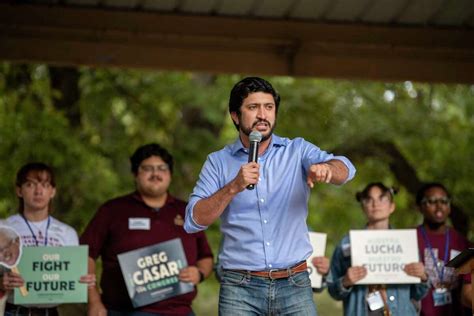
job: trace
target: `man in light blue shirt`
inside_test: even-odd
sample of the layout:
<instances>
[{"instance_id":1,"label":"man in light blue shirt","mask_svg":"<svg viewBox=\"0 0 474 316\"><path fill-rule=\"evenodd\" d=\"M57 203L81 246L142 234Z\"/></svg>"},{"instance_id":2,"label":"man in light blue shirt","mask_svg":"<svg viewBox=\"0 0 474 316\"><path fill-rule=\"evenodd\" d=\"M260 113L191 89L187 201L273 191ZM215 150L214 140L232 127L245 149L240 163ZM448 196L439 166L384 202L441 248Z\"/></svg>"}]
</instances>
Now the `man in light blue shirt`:
<instances>
[{"instance_id":1,"label":"man in light blue shirt","mask_svg":"<svg viewBox=\"0 0 474 316\"><path fill-rule=\"evenodd\" d=\"M255 315L280 314L317 315L312 298L312 292L305 262L312 252L306 222L310 190L316 182L342 184L353 178L356 169L347 158L328 153L301 138L291 140L272 134L275 127L280 97L268 81L256 77L249 77L238 82L231 91L228 110L240 136L235 142L208 156L186 208L185 230L190 233L205 229L220 217L221 221L222 242L219 263L222 269L219 308L219 315ZM262 136L258 152L258 162L248 162L249 134L257 130ZM245 189L251 184L256 185L254 190Z\"/></svg>"}]
</instances>

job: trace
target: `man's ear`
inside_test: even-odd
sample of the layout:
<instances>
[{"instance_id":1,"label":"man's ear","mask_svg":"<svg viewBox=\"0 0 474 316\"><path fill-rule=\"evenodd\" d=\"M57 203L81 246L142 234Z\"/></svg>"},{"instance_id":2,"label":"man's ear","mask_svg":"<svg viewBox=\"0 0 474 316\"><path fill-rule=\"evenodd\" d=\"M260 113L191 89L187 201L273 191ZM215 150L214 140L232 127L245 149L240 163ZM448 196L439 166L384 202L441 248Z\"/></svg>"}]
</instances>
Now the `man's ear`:
<instances>
[{"instance_id":1,"label":"man's ear","mask_svg":"<svg viewBox=\"0 0 474 316\"><path fill-rule=\"evenodd\" d=\"M52 192L51 199L55 197L56 193L56 188L53 188Z\"/></svg>"},{"instance_id":2,"label":"man's ear","mask_svg":"<svg viewBox=\"0 0 474 316\"><path fill-rule=\"evenodd\" d=\"M21 187L16 186L15 189L17 197L22 198L23 198L21 191Z\"/></svg>"},{"instance_id":3,"label":"man's ear","mask_svg":"<svg viewBox=\"0 0 474 316\"><path fill-rule=\"evenodd\" d=\"M390 207L390 215L393 214L393 213L396 209L395 203L392 201Z\"/></svg>"},{"instance_id":4,"label":"man's ear","mask_svg":"<svg viewBox=\"0 0 474 316\"><path fill-rule=\"evenodd\" d=\"M237 112L231 112L230 114L232 119L235 124L240 125L239 122L239 118Z\"/></svg>"}]
</instances>

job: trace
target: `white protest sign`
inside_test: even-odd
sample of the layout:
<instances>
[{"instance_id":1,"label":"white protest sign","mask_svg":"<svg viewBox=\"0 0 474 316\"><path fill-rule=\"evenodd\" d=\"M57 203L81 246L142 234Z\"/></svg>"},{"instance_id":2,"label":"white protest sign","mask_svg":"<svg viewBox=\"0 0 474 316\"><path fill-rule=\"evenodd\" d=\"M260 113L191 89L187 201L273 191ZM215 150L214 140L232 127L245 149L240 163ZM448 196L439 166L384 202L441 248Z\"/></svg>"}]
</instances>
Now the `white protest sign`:
<instances>
[{"instance_id":1,"label":"white protest sign","mask_svg":"<svg viewBox=\"0 0 474 316\"><path fill-rule=\"evenodd\" d=\"M351 230L350 235L352 266L364 266L367 270L367 276L355 284L405 284L420 283L420 278L409 276L403 271L405 264L411 263L419 261L418 247L416 229L393 229L391 230Z\"/></svg>"},{"instance_id":2,"label":"white protest sign","mask_svg":"<svg viewBox=\"0 0 474 316\"><path fill-rule=\"evenodd\" d=\"M312 288L321 288L322 284L322 276L318 273L316 269L311 262L314 257L324 256L325 252L327 235L324 233L309 232L309 236L313 251L312 255L307 259L307 264Z\"/></svg>"}]
</instances>

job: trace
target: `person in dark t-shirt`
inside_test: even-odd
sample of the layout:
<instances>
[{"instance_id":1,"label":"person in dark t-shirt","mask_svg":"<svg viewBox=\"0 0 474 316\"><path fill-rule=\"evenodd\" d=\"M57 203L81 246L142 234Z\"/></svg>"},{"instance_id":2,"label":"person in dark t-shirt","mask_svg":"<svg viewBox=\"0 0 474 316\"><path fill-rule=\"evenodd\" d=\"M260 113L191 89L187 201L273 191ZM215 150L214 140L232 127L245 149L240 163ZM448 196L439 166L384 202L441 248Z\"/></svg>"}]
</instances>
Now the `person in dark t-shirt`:
<instances>
[{"instance_id":1,"label":"person in dark t-shirt","mask_svg":"<svg viewBox=\"0 0 474 316\"><path fill-rule=\"evenodd\" d=\"M421 315L430 316L439 316L462 315L462 306L460 302L460 290L462 282L462 277L456 274L454 268L445 267L446 263L457 255L469 246L468 240L453 228L448 226L447 221L449 215L451 211L451 197L445 186L439 183L427 183L417 193L416 200L419 210L423 216L423 223L417 227L418 243L420 253L420 257L423 261L431 284L430 291L422 301Z\"/></svg>"}]
</instances>

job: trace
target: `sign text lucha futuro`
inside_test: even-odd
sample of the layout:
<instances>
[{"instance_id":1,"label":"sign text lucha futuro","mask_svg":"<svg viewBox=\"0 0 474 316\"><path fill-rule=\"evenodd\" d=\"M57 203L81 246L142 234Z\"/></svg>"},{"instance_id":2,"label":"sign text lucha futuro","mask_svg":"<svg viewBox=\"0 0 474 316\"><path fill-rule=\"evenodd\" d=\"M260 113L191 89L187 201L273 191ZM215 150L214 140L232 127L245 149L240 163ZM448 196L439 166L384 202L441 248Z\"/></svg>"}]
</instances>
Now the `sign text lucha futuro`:
<instances>
[{"instance_id":1,"label":"sign text lucha futuro","mask_svg":"<svg viewBox=\"0 0 474 316\"><path fill-rule=\"evenodd\" d=\"M352 266L364 266L367 270L367 276L356 284L403 284L420 283L419 278L409 276L403 271L405 264L419 261L416 229L402 229L398 230L393 229L389 230L350 230L350 249Z\"/></svg>"}]
</instances>

